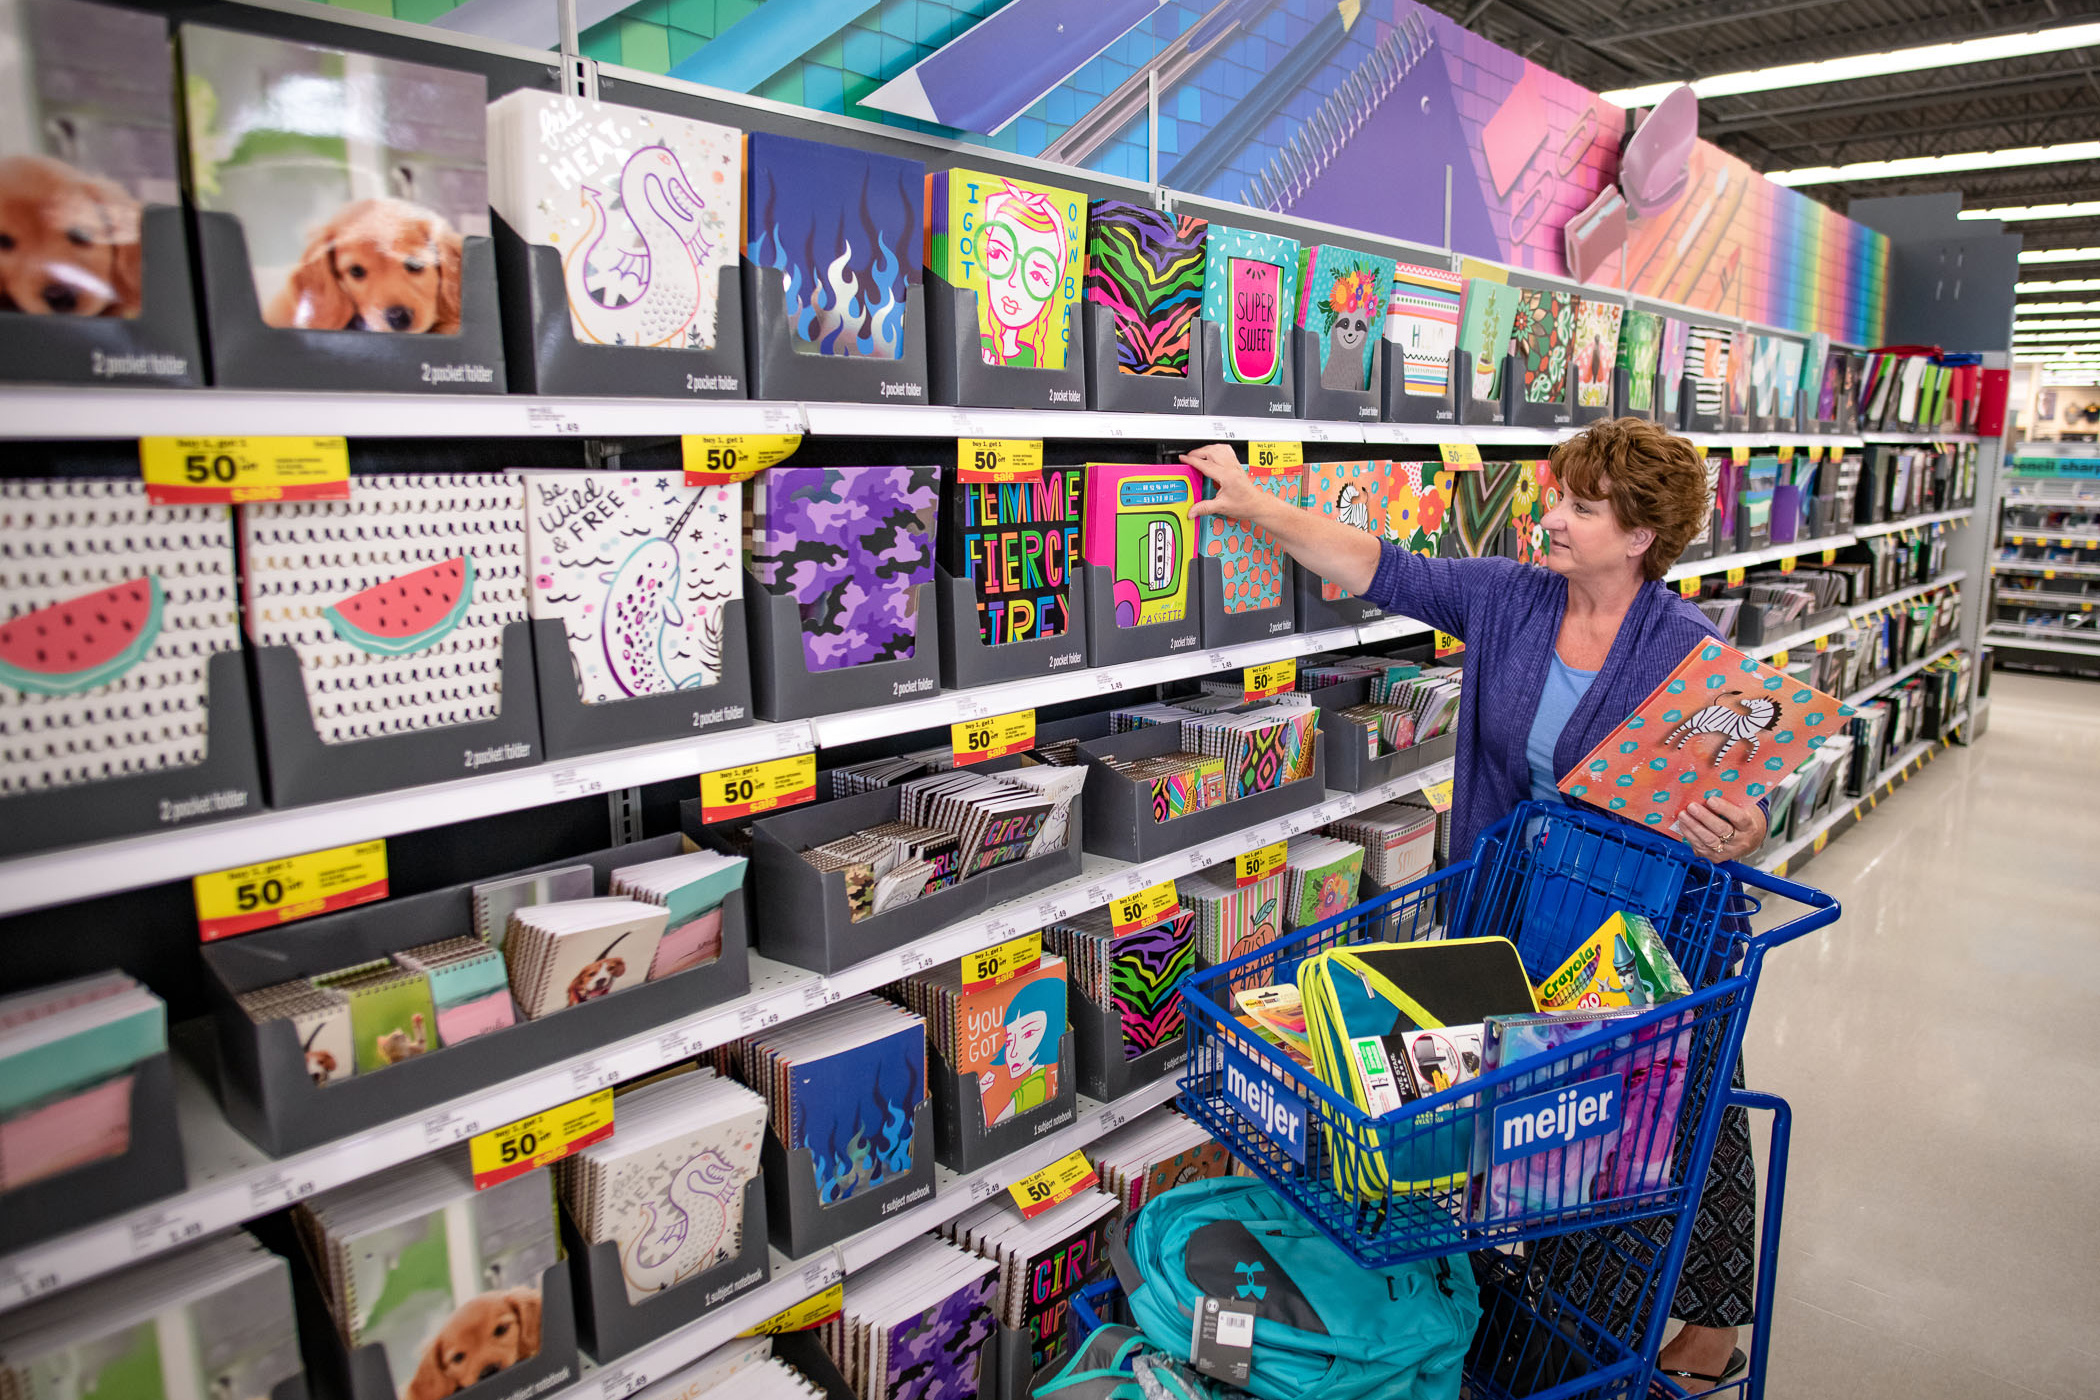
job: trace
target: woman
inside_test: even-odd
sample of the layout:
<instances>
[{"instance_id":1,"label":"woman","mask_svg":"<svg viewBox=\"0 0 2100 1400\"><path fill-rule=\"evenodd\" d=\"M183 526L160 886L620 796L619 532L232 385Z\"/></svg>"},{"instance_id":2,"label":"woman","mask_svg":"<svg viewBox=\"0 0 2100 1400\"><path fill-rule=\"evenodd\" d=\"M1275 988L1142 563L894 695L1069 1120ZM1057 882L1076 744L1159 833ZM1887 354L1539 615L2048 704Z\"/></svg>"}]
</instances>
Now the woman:
<instances>
[{"instance_id":1,"label":"woman","mask_svg":"<svg viewBox=\"0 0 2100 1400\"><path fill-rule=\"evenodd\" d=\"M1504 558L1429 560L1310 510L1289 505L1254 486L1229 447L1209 445L1182 458L1216 484L1216 496L1193 507L1197 515L1223 515L1265 530L1302 565L1395 614L1416 618L1465 642L1467 675L1458 720L1451 849L1470 852L1477 835L1527 799L1558 800L1557 782L1640 705L1698 643L1718 637L1706 616L1662 583L1663 575L1705 520L1711 502L1701 455L1686 441L1647 421L1624 418L1596 424L1553 450L1551 463L1564 495L1542 522L1551 545L1543 569ZM1725 1114L1672 1313L1686 1323L1662 1350L1658 1366L1672 1376L1709 1385L1740 1373L1746 1361L1735 1345L1736 1328L1752 1320L1751 1274L1755 1181L1744 1115ZM1713 800L1689 804L1674 828L1699 855L1716 862L1747 857L1767 834L1764 811Z\"/></svg>"}]
</instances>

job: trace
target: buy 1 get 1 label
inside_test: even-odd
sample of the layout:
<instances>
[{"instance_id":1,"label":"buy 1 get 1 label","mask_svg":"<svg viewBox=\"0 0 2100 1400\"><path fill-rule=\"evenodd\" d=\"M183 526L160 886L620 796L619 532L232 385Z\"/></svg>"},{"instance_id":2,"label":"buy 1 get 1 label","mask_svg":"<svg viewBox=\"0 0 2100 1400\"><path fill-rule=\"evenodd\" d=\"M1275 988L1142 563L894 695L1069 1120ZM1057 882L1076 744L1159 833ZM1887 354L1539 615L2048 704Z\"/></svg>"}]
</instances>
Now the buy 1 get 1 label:
<instances>
[{"instance_id":1,"label":"buy 1 get 1 label","mask_svg":"<svg viewBox=\"0 0 2100 1400\"><path fill-rule=\"evenodd\" d=\"M1114 900L1109 905L1114 933L1120 935L1155 926L1164 921L1180 908L1175 881L1169 879Z\"/></svg>"},{"instance_id":2,"label":"buy 1 get 1 label","mask_svg":"<svg viewBox=\"0 0 2100 1400\"><path fill-rule=\"evenodd\" d=\"M1304 467L1303 442L1249 442L1248 465L1250 471L1261 473L1285 472Z\"/></svg>"},{"instance_id":3,"label":"buy 1 get 1 label","mask_svg":"<svg viewBox=\"0 0 2100 1400\"><path fill-rule=\"evenodd\" d=\"M1044 454L1042 440L958 439L958 477L964 483L1012 483L1040 479L1044 468Z\"/></svg>"},{"instance_id":4,"label":"buy 1 get 1 label","mask_svg":"<svg viewBox=\"0 0 2100 1400\"><path fill-rule=\"evenodd\" d=\"M229 504L276 500L340 500L349 499L347 443L342 437L222 437L202 438L146 437L138 439L141 471L151 505Z\"/></svg>"},{"instance_id":5,"label":"buy 1 get 1 label","mask_svg":"<svg viewBox=\"0 0 2100 1400\"><path fill-rule=\"evenodd\" d=\"M834 1282L830 1286L776 1314L739 1335L743 1337L780 1334L814 1328L840 1315L843 1308L843 1282Z\"/></svg>"},{"instance_id":6,"label":"buy 1 get 1 label","mask_svg":"<svg viewBox=\"0 0 2100 1400\"><path fill-rule=\"evenodd\" d=\"M730 820L814 800L816 767L814 753L804 753L702 773L700 782L704 823Z\"/></svg>"},{"instance_id":7,"label":"buy 1 get 1 label","mask_svg":"<svg viewBox=\"0 0 2100 1400\"><path fill-rule=\"evenodd\" d=\"M682 455L686 486L718 485L744 481L791 456L801 446L802 434L744 434L689 434L682 437Z\"/></svg>"},{"instance_id":8,"label":"buy 1 get 1 label","mask_svg":"<svg viewBox=\"0 0 2100 1400\"><path fill-rule=\"evenodd\" d=\"M1234 859L1235 887L1242 887L1259 882L1282 867L1287 857L1288 841L1279 841L1241 854Z\"/></svg>"},{"instance_id":9,"label":"buy 1 get 1 label","mask_svg":"<svg viewBox=\"0 0 2100 1400\"><path fill-rule=\"evenodd\" d=\"M477 1191L491 1187L563 1158L588 1145L612 1136L614 1129L614 1093L608 1088L474 1136L470 1141L470 1163Z\"/></svg>"},{"instance_id":10,"label":"buy 1 get 1 label","mask_svg":"<svg viewBox=\"0 0 2100 1400\"><path fill-rule=\"evenodd\" d=\"M1285 659L1246 667L1243 674L1243 694L1246 701L1255 701L1291 691L1295 687L1296 675L1296 659Z\"/></svg>"},{"instance_id":11,"label":"buy 1 get 1 label","mask_svg":"<svg viewBox=\"0 0 2100 1400\"><path fill-rule=\"evenodd\" d=\"M1439 453L1444 466L1453 470L1483 470L1484 463L1477 444L1466 442L1450 443L1439 443Z\"/></svg>"},{"instance_id":12,"label":"buy 1 get 1 label","mask_svg":"<svg viewBox=\"0 0 2100 1400\"><path fill-rule=\"evenodd\" d=\"M973 764L1032 748L1035 738L1035 710L1029 709L1006 714L958 722L951 725L952 760L958 765Z\"/></svg>"},{"instance_id":13,"label":"buy 1 get 1 label","mask_svg":"<svg viewBox=\"0 0 2100 1400\"><path fill-rule=\"evenodd\" d=\"M970 953L961 960L961 978L965 993L987 986L996 986L1032 971L1040 965L1042 957L1041 933L1037 930Z\"/></svg>"},{"instance_id":14,"label":"buy 1 get 1 label","mask_svg":"<svg viewBox=\"0 0 2100 1400\"><path fill-rule=\"evenodd\" d=\"M1010 1185L1009 1192L1025 1219L1031 1219L1099 1182L1098 1176L1082 1151L1076 1150L1052 1164Z\"/></svg>"},{"instance_id":15,"label":"buy 1 get 1 label","mask_svg":"<svg viewBox=\"0 0 2100 1400\"><path fill-rule=\"evenodd\" d=\"M203 874L192 879L201 942L209 942L385 898L389 890L385 839L375 840Z\"/></svg>"}]
</instances>

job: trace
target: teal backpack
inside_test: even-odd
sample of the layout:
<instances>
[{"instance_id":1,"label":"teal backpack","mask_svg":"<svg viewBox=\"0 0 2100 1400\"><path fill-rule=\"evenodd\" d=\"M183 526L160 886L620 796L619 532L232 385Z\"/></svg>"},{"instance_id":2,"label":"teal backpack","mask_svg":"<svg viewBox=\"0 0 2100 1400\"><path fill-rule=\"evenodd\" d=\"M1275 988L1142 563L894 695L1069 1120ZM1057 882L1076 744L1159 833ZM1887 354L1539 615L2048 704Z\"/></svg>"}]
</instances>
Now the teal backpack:
<instances>
[{"instance_id":1,"label":"teal backpack","mask_svg":"<svg viewBox=\"0 0 2100 1400\"><path fill-rule=\"evenodd\" d=\"M1481 1316L1476 1279L1464 1255L1372 1270L1353 1261L1264 1183L1232 1177L1185 1185L1152 1199L1133 1219L1125 1251L1115 1257L1132 1318L1150 1343L1187 1362L1195 1311L1205 1296L1256 1304L1252 1367L1242 1388L1262 1400L1457 1400L1465 1357Z\"/></svg>"},{"instance_id":2,"label":"teal backpack","mask_svg":"<svg viewBox=\"0 0 2100 1400\"><path fill-rule=\"evenodd\" d=\"M1223 1391L1164 1355L1137 1330L1117 1323L1096 1328L1073 1357L1050 1378L1037 1384L1030 1394L1038 1400L1213 1400Z\"/></svg>"}]
</instances>

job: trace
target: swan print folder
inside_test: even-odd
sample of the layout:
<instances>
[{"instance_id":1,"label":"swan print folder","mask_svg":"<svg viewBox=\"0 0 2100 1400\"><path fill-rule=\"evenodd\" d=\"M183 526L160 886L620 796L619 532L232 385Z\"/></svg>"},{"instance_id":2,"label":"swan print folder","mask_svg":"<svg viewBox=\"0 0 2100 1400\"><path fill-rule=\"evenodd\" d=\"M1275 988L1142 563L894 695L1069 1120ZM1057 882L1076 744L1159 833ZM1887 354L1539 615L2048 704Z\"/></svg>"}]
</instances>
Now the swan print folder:
<instances>
[{"instance_id":1,"label":"swan print folder","mask_svg":"<svg viewBox=\"0 0 2100 1400\"><path fill-rule=\"evenodd\" d=\"M488 106L491 205L528 245L550 245L559 253L574 338L592 344L713 350L721 270L736 266L742 217L743 133L712 123L538 91L516 90Z\"/></svg>"},{"instance_id":2,"label":"swan print folder","mask_svg":"<svg viewBox=\"0 0 2100 1400\"><path fill-rule=\"evenodd\" d=\"M296 652L315 729L323 742L333 744L493 719L500 713L503 629L525 617L523 483L516 476L431 474L353 477L348 501L255 503L242 507L246 623L255 646L289 646Z\"/></svg>"},{"instance_id":3,"label":"swan print folder","mask_svg":"<svg viewBox=\"0 0 2100 1400\"><path fill-rule=\"evenodd\" d=\"M239 645L231 512L227 506L148 507L142 482L109 480L13 480L0 482L0 797L197 764L207 756L208 660Z\"/></svg>"}]
</instances>

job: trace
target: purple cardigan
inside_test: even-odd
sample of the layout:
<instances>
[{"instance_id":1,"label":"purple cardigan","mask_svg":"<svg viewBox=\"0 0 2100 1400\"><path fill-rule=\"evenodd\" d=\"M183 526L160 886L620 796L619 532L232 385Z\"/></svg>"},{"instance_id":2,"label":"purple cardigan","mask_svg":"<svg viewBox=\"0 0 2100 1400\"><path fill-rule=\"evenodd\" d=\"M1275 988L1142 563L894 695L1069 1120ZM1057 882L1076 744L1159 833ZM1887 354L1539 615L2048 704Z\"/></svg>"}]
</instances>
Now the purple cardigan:
<instances>
[{"instance_id":1,"label":"purple cardigan","mask_svg":"<svg viewBox=\"0 0 2100 1400\"><path fill-rule=\"evenodd\" d=\"M1466 676L1459 713L1450 848L1453 859L1469 859L1477 836L1527 798L1530 786L1526 741L1540 701L1566 605L1567 581L1546 568L1504 558L1424 559L1387 542L1366 600L1455 636L1466 644ZM1656 689L1697 643L1720 637L1704 614L1661 582L1648 582L1637 593L1598 675L1568 720L1554 751L1556 778L1563 777Z\"/></svg>"}]
</instances>

